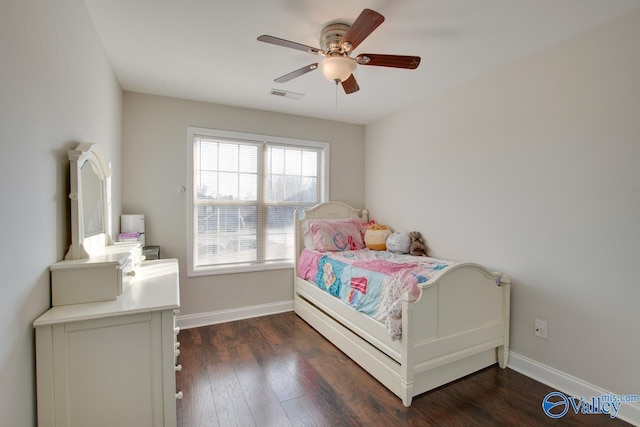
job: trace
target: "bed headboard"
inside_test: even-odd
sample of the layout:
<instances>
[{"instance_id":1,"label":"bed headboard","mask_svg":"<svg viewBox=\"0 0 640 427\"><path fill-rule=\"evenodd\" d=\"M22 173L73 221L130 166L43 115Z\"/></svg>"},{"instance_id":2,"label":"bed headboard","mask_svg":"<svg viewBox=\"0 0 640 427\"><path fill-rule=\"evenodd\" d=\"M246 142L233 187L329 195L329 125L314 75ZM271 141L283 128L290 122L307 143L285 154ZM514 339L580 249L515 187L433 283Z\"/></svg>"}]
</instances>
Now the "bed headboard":
<instances>
[{"instance_id":1,"label":"bed headboard","mask_svg":"<svg viewBox=\"0 0 640 427\"><path fill-rule=\"evenodd\" d=\"M302 211L296 211L295 218L295 242L296 260L304 246L304 242L302 234L302 224L310 219L343 219L350 218L357 219L363 222L368 222L368 212L366 209L360 210L354 208L344 203L335 201L331 201L319 204L310 209Z\"/></svg>"}]
</instances>

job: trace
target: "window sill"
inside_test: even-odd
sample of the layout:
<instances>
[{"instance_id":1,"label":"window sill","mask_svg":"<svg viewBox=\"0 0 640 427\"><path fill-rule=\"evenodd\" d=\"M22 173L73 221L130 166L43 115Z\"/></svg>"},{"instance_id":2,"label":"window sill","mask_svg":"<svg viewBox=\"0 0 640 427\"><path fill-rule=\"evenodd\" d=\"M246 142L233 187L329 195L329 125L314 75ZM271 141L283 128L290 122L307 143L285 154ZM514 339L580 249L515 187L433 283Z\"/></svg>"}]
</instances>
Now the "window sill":
<instances>
[{"instance_id":1,"label":"window sill","mask_svg":"<svg viewBox=\"0 0 640 427\"><path fill-rule=\"evenodd\" d=\"M215 267L197 267L194 269L190 269L187 273L187 277L194 277L218 275L244 273L259 272L264 271L290 269L294 269L294 264L291 260L286 262L278 262L262 264L254 264L238 265Z\"/></svg>"}]
</instances>

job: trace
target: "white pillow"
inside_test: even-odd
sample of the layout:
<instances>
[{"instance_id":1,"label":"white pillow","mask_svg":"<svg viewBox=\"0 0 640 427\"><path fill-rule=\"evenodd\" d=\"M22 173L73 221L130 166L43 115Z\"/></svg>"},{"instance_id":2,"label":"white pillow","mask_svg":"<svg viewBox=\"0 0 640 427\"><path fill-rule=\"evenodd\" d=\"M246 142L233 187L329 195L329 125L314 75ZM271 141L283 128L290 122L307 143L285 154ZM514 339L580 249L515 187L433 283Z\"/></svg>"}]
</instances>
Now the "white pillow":
<instances>
[{"instance_id":1,"label":"white pillow","mask_svg":"<svg viewBox=\"0 0 640 427\"><path fill-rule=\"evenodd\" d=\"M306 249L315 250L315 243L314 243L312 234L310 230L310 227L309 222L307 219L302 225L302 231L303 235L304 245Z\"/></svg>"}]
</instances>

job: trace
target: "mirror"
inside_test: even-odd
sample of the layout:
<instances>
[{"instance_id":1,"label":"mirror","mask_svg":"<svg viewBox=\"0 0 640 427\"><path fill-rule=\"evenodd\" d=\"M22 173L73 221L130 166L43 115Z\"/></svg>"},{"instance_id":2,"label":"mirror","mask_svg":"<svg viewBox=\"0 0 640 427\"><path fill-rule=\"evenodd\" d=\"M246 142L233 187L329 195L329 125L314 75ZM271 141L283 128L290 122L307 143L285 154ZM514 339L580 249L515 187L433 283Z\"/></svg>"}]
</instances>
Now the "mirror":
<instances>
[{"instance_id":1,"label":"mirror","mask_svg":"<svg viewBox=\"0 0 640 427\"><path fill-rule=\"evenodd\" d=\"M106 246L113 244L109 232L110 228L108 210L109 203L108 194L110 170L97 144L87 143L81 143L73 150L69 150L70 170L71 228L72 243L65 257L68 260L88 258L93 255L103 252Z\"/></svg>"},{"instance_id":2,"label":"mirror","mask_svg":"<svg viewBox=\"0 0 640 427\"><path fill-rule=\"evenodd\" d=\"M84 238L90 237L104 232L103 213L103 192L101 179L91 162L87 160L81 168L82 196L83 228L83 234Z\"/></svg>"}]
</instances>

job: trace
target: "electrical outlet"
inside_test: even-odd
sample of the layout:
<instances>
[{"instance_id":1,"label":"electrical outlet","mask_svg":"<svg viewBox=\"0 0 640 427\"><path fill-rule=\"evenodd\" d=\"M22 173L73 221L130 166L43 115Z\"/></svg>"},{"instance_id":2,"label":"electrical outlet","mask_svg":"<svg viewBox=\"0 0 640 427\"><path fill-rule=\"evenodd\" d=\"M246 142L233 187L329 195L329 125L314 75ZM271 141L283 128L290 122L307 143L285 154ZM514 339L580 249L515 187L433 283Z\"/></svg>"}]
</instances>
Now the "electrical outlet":
<instances>
[{"instance_id":1,"label":"electrical outlet","mask_svg":"<svg viewBox=\"0 0 640 427\"><path fill-rule=\"evenodd\" d=\"M539 319L535 319L535 335L541 338L546 339L547 339L547 321Z\"/></svg>"}]
</instances>

